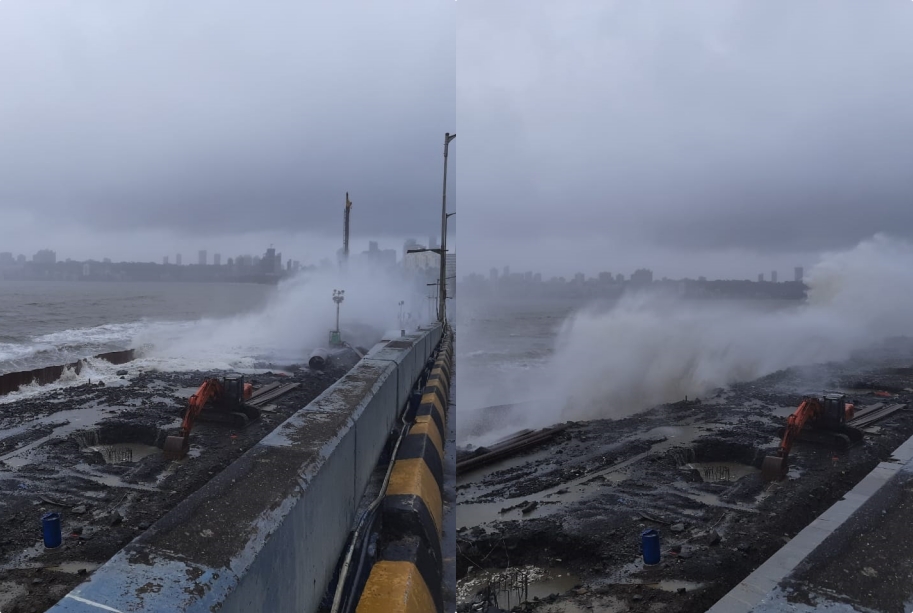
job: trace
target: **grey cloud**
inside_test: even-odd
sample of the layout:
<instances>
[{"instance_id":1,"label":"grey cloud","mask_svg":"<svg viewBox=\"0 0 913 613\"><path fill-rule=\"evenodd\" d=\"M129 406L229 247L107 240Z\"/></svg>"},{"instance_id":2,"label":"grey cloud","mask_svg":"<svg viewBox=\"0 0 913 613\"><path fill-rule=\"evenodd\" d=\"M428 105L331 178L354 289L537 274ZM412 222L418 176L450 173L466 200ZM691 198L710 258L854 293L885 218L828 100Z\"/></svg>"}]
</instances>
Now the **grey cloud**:
<instances>
[{"instance_id":1,"label":"grey cloud","mask_svg":"<svg viewBox=\"0 0 913 613\"><path fill-rule=\"evenodd\" d=\"M913 5L902 2L859 3L848 0L794 3L735 0L728 2L620 1L508 2L465 4L458 14L458 120L465 137L462 200L479 204L463 214L462 231L482 243L509 238L592 242L603 237L608 260L615 249L673 248L682 254L737 249L759 253L806 252L842 247L883 230L913 238L913 172L913 117L907 101L913 100ZM529 258L550 259L551 253L531 248ZM497 259L497 247L483 248Z\"/></svg>"},{"instance_id":2,"label":"grey cloud","mask_svg":"<svg viewBox=\"0 0 913 613\"><path fill-rule=\"evenodd\" d=\"M43 2L2 2L0 11L0 209L29 207L47 220L81 221L96 229L117 231L158 228L204 234L280 230L339 233L345 191L354 200L353 232L421 235L438 226L443 132L455 129L455 84L454 3L401 0L380 3L369 0L303 3L281 0L257 2L156 0L115 3L99 0L50 0Z\"/></svg>"}]
</instances>

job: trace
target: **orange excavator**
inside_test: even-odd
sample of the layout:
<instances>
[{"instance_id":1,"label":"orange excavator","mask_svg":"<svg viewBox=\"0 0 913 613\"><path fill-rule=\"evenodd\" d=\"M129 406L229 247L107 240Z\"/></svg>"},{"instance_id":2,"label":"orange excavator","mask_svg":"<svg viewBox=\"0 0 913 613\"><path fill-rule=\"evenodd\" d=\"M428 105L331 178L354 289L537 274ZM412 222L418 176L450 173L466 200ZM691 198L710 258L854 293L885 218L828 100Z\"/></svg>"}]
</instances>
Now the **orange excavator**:
<instances>
[{"instance_id":1,"label":"orange excavator","mask_svg":"<svg viewBox=\"0 0 913 613\"><path fill-rule=\"evenodd\" d=\"M238 429L244 428L252 421L260 417L260 410L244 403L251 398L253 392L252 385L244 382L243 375L232 375L224 377L221 382L215 378L206 379L191 397L185 410L180 435L167 437L164 446L164 459L169 460L178 460L184 458L189 450L189 437L196 420L227 424Z\"/></svg>"},{"instance_id":2,"label":"orange excavator","mask_svg":"<svg viewBox=\"0 0 913 613\"><path fill-rule=\"evenodd\" d=\"M788 419L786 427L782 431L782 440L776 455L765 457L762 464L762 476L765 481L778 481L785 478L788 468L788 459L794 442L798 439L827 445L837 449L846 449L862 441L863 436L860 430L846 425L855 415L855 404L848 403L844 394L826 394L824 398L810 397L805 399Z\"/></svg>"}]
</instances>

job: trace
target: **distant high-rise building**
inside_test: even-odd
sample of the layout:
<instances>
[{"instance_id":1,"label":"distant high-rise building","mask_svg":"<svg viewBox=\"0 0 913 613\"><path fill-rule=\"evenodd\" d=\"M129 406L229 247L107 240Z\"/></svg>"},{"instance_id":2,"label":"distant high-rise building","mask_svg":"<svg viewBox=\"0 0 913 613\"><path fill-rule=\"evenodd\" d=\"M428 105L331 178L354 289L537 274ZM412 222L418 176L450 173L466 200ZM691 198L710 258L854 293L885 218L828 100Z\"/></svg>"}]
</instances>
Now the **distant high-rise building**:
<instances>
[{"instance_id":1,"label":"distant high-rise building","mask_svg":"<svg viewBox=\"0 0 913 613\"><path fill-rule=\"evenodd\" d=\"M772 271L771 274L771 282L773 283L777 283L777 271Z\"/></svg>"},{"instance_id":2,"label":"distant high-rise building","mask_svg":"<svg viewBox=\"0 0 913 613\"><path fill-rule=\"evenodd\" d=\"M112 262L113 261L109 258L103 258L103 263L106 264L111 264Z\"/></svg>"},{"instance_id":3,"label":"distant high-rise building","mask_svg":"<svg viewBox=\"0 0 913 613\"><path fill-rule=\"evenodd\" d=\"M281 253L276 253L276 251L273 247L269 247L262 259L260 259L258 267L262 273L269 274L278 274L282 272L282 257Z\"/></svg>"},{"instance_id":4,"label":"distant high-rise building","mask_svg":"<svg viewBox=\"0 0 913 613\"><path fill-rule=\"evenodd\" d=\"M15 258L11 252L2 252L0 255L0 265L7 265L15 263Z\"/></svg>"},{"instance_id":5,"label":"distant high-rise building","mask_svg":"<svg viewBox=\"0 0 913 613\"><path fill-rule=\"evenodd\" d=\"M162 261L163 265L168 265L169 263L169 256L164 256Z\"/></svg>"},{"instance_id":6,"label":"distant high-rise building","mask_svg":"<svg viewBox=\"0 0 913 613\"><path fill-rule=\"evenodd\" d=\"M616 276L616 282L621 283L625 282L625 278L623 274L619 273Z\"/></svg>"},{"instance_id":7,"label":"distant high-rise building","mask_svg":"<svg viewBox=\"0 0 913 613\"><path fill-rule=\"evenodd\" d=\"M490 270L489 277L490 281L495 282L498 280L498 272L497 268L491 268Z\"/></svg>"},{"instance_id":8,"label":"distant high-rise building","mask_svg":"<svg viewBox=\"0 0 913 613\"><path fill-rule=\"evenodd\" d=\"M637 269L631 276L631 282L637 284L651 284L653 281L653 271L648 269Z\"/></svg>"},{"instance_id":9,"label":"distant high-rise building","mask_svg":"<svg viewBox=\"0 0 913 613\"><path fill-rule=\"evenodd\" d=\"M600 283L610 283L613 281L613 277L612 273L608 272L599 272L598 275L598 279Z\"/></svg>"},{"instance_id":10,"label":"distant high-rise building","mask_svg":"<svg viewBox=\"0 0 913 613\"><path fill-rule=\"evenodd\" d=\"M200 265L204 265L204 267L207 263L207 251L205 250L200 250L198 253L198 264Z\"/></svg>"},{"instance_id":11,"label":"distant high-rise building","mask_svg":"<svg viewBox=\"0 0 913 613\"><path fill-rule=\"evenodd\" d=\"M502 276L506 278L509 277L510 273L510 266L508 265L503 267L503 271Z\"/></svg>"},{"instance_id":12,"label":"distant high-rise building","mask_svg":"<svg viewBox=\"0 0 913 613\"><path fill-rule=\"evenodd\" d=\"M803 282L804 271L803 267L795 267L794 272L794 278L795 282L799 283Z\"/></svg>"},{"instance_id":13,"label":"distant high-rise building","mask_svg":"<svg viewBox=\"0 0 913 613\"><path fill-rule=\"evenodd\" d=\"M181 266L182 264L182 256L179 252L177 255L176 253L176 257L175 261L176 265Z\"/></svg>"},{"instance_id":14,"label":"distant high-rise building","mask_svg":"<svg viewBox=\"0 0 913 613\"><path fill-rule=\"evenodd\" d=\"M16 259L17 263L19 264L23 264L25 263L27 259L25 255L23 254L19 254Z\"/></svg>"},{"instance_id":15,"label":"distant high-rise building","mask_svg":"<svg viewBox=\"0 0 913 613\"><path fill-rule=\"evenodd\" d=\"M406 256L407 252L411 249L415 248L417 244L417 240L409 238L404 242L403 251L403 261L405 264Z\"/></svg>"},{"instance_id":16,"label":"distant high-rise building","mask_svg":"<svg viewBox=\"0 0 913 613\"><path fill-rule=\"evenodd\" d=\"M222 265L221 264L221 254L217 253L216 252L213 256L213 265L218 266Z\"/></svg>"},{"instance_id":17,"label":"distant high-rise building","mask_svg":"<svg viewBox=\"0 0 913 613\"><path fill-rule=\"evenodd\" d=\"M759 283L764 282L764 273L759 273L758 276L758 281Z\"/></svg>"},{"instance_id":18,"label":"distant high-rise building","mask_svg":"<svg viewBox=\"0 0 913 613\"><path fill-rule=\"evenodd\" d=\"M36 253L33 257L33 262L43 264L52 264L56 263L56 254L54 251L47 249L42 249Z\"/></svg>"}]
</instances>

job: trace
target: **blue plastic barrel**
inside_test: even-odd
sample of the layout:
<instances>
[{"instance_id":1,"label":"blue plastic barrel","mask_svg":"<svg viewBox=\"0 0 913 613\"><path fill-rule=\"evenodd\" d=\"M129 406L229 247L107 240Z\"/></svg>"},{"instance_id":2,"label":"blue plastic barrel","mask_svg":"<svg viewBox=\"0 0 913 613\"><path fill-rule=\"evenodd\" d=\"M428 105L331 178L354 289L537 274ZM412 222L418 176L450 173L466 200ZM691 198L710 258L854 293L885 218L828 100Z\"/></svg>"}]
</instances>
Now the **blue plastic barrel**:
<instances>
[{"instance_id":1,"label":"blue plastic barrel","mask_svg":"<svg viewBox=\"0 0 913 613\"><path fill-rule=\"evenodd\" d=\"M62 542L62 537L60 515L52 512L47 514L42 517L42 526L44 543L46 548L55 548L60 546Z\"/></svg>"},{"instance_id":2,"label":"blue plastic barrel","mask_svg":"<svg viewBox=\"0 0 913 613\"><path fill-rule=\"evenodd\" d=\"M649 529L642 532L642 551L645 565L654 565L660 563L660 536L658 531L654 529Z\"/></svg>"}]
</instances>

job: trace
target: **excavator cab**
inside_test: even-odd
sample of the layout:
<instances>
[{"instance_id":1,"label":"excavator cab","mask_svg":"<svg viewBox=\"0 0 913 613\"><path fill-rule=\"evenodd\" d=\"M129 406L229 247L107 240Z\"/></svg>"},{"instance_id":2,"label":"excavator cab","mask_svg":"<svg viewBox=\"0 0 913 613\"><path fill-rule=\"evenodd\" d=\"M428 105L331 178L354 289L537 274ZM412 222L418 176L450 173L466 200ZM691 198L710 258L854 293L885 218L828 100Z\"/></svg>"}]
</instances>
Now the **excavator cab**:
<instances>
[{"instance_id":1,"label":"excavator cab","mask_svg":"<svg viewBox=\"0 0 913 613\"><path fill-rule=\"evenodd\" d=\"M236 374L223 377L222 385L222 396L221 400L225 410L231 412L235 412L239 410L243 400L244 390L244 375Z\"/></svg>"},{"instance_id":2,"label":"excavator cab","mask_svg":"<svg viewBox=\"0 0 913 613\"><path fill-rule=\"evenodd\" d=\"M846 395L837 393L825 395L823 399L823 411L819 418L822 426L829 429L839 428L845 424L847 420L847 416Z\"/></svg>"}]
</instances>

